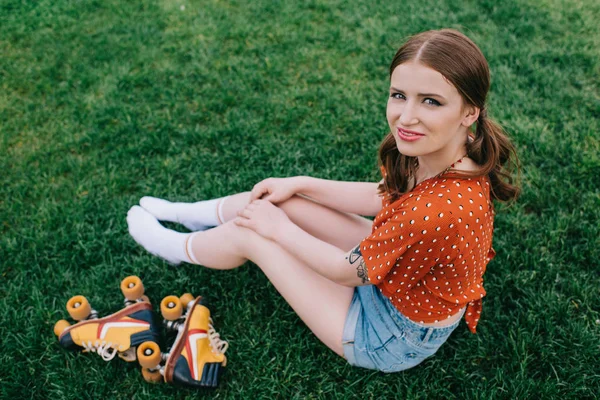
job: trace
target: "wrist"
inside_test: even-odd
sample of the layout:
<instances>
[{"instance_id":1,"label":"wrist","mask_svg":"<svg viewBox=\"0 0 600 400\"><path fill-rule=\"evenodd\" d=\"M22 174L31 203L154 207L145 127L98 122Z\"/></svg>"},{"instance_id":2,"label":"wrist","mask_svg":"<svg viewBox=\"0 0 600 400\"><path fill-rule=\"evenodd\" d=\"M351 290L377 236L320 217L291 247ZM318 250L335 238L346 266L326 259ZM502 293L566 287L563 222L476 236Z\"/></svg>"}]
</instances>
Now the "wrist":
<instances>
[{"instance_id":1,"label":"wrist","mask_svg":"<svg viewBox=\"0 0 600 400\"><path fill-rule=\"evenodd\" d=\"M314 178L312 178L308 176L296 176L291 178L293 181L294 188L296 193L305 193L309 191L310 185L310 181Z\"/></svg>"},{"instance_id":2,"label":"wrist","mask_svg":"<svg viewBox=\"0 0 600 400\"><path fill-rule=\"evenodd\" d=\"M286 219L283 223L279 224L272 240L280 244L283 248L288 249L289 247L289 240L296 236L296 230L300 228L289 219Z\"/></svg>"}]
</instances>

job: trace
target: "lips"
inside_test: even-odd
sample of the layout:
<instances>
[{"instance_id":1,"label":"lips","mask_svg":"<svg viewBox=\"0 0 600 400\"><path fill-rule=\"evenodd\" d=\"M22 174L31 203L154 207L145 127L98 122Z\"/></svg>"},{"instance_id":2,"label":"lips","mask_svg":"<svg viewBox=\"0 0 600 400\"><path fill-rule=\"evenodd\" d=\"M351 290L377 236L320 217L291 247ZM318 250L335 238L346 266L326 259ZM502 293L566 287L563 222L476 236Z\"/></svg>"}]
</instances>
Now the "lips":
<instances>
[{"instance_id":1,"label":"lips","mask_svg":"<svg viewBox=\"0 0 600 400\"><path fill-rule=\"evenodd\" d=\"M397 128L397 133L400 139L401 139L408 142L413 142L425 136L423 134L413 131Z\"/></svg>"}]
</instances>

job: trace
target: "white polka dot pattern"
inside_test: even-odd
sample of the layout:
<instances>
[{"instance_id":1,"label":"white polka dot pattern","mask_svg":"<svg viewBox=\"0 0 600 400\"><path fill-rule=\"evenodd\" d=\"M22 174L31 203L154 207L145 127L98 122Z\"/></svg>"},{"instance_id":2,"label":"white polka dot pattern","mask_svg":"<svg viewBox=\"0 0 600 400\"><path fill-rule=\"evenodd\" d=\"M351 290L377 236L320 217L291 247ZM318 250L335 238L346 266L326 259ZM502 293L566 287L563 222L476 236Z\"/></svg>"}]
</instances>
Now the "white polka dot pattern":
<instances>
[{"instance_id":1,"label":"white polka dot pattern","mask_svg":"<svg viewBox=\"0 0 600 400\"><path fill-rule=\"evenodd\" d=\"M361 242L361 251L367 267L370 281L378 287L404 315L417 322L428 323L447 319L467 304L466 323L473 334L481 312L481 299L485 296L483 277L487 264L495 255L492 245L494 210L489 200L489 180L485 178L444 178L440 177L426 180L391 204L384 196L382 209L374 220L372 233Z\"/></svg>"}]
</instances>

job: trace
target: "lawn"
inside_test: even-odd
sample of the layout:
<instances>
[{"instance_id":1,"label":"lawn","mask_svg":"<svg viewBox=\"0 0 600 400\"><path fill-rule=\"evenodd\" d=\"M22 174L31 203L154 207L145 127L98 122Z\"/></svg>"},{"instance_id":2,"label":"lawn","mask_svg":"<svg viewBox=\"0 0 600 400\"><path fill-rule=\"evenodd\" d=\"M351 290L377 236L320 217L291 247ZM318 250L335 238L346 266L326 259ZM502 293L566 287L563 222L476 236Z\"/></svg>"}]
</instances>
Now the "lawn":
<instances>
[{"instance_id":1,"label":"lawn","mask_svg":"<svg viewBox=\"0 0 600 400\"><path fill-rule=\"evenodd\" d=\"M8 399L151 399L212 397L227 398L517 399L592 399L600 397L600 3L594 0L424 1L309 0L305 1L233 0L125 1L107 0L1 0L0 11L0 308L0 397ZM412 370L390 375L351 367L319 343L254 264L224 273L190 265L173 267L148 254L128 236L125 214L144 194L188 202L249 190L256 182L270 176L309 175L333 180L378 181L376 151L387 130L385 115L391 58L407 35L441 27L459 28L481 46L493 74L488 113L504 126L517 147L522 167L522 197L511 206L498 205L494 241L498 256L489 264L484 283L487 291L477 335L471 335L463 321L437 355ZM163 296L190 292L205 297L221 336L230 342L228 370L219 388L211 393L145 383L137 366L118 360L107 363L96 355L70 353L60 347L52 331L55 321L66 317L65 302L74 294L84 294L101 314L114 313L122 304L119 281L128 274L140 275L156 308Z\"/></svg>"}]
</instances>

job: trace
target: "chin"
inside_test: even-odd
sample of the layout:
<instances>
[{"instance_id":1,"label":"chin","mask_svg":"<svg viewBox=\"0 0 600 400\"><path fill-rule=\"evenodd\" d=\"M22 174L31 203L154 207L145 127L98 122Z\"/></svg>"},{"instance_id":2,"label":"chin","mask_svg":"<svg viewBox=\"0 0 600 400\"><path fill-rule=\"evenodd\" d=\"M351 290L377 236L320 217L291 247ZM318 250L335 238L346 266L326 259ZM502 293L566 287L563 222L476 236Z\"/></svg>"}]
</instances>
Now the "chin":
<instances>
[{"instance_id":1,"label":"chin","mask_svg":"<svg viewBox=\"0 0 600 400\"><path fill-rule=\"evenodd\" d=\"M404 142L397 138L396 139L396 146L400 154L407 156L414 157L420 156L422 155L427 153L421 150L421 152L416 146L408 144Z\"/></svg>"}]
</instances>

